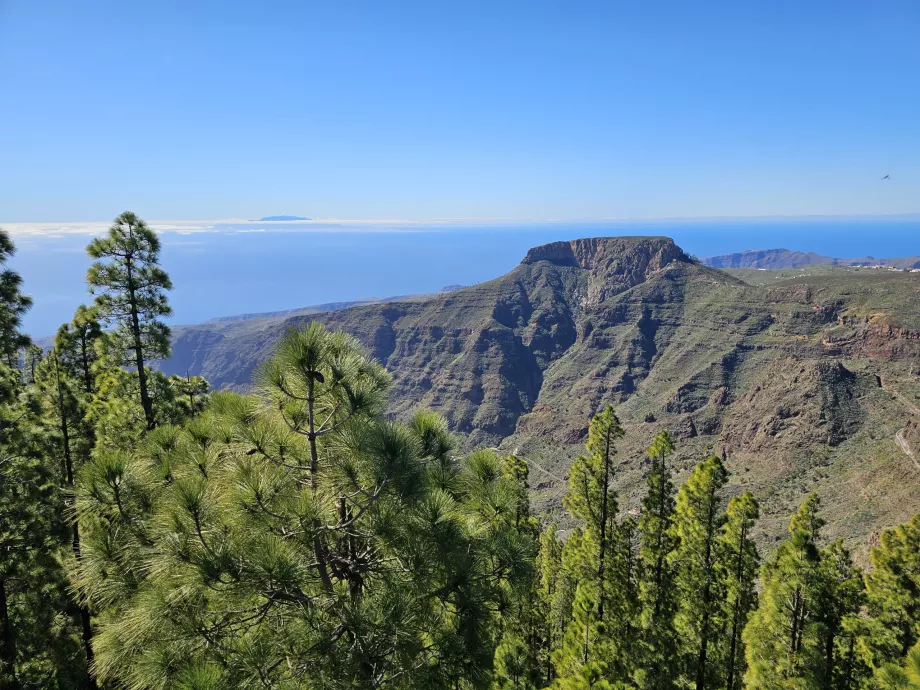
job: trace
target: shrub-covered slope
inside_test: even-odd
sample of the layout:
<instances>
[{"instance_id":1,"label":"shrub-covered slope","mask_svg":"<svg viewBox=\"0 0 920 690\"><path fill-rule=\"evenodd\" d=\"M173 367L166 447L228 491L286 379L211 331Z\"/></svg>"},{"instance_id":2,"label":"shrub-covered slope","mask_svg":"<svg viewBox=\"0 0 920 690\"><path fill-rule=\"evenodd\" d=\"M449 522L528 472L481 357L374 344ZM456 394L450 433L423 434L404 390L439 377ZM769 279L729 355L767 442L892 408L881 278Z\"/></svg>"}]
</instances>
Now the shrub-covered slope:
<instances>
[{"instance_id":1,"label":"shrub-covered slope","mask_svg":"<svg viewBox=\"0 0 920 690\"><path fill-rule=\"evenodd\" d=\"M751 487L763 500L762 540L777 539L806 492L822 493L829 518L828 536L845 538L861 552L881 527L905 521L920 509L920 469L898 440L916 443L916 402L920 348L920 274L832 268L755 287L725 272L694 263L672 240L658 237L576 239L533 248L518 267L496 280L423 300L380 304L238 325L178 328L168 372L203 374L216 386L246 387L256 363L266 359L281 332L314 319L356 335L395 376L390 408L402 416L422 406L440 412L474 444L499 445L531 459L543 509L557 508L568 466L584 441L591 415L610 401L628 429L617 479L628 503L636 506L647 465L640 450L665 426L679 439L680 461L686 471L710 449L724 455L733 474L733 491Z\"/></svg>"}]
</instances>

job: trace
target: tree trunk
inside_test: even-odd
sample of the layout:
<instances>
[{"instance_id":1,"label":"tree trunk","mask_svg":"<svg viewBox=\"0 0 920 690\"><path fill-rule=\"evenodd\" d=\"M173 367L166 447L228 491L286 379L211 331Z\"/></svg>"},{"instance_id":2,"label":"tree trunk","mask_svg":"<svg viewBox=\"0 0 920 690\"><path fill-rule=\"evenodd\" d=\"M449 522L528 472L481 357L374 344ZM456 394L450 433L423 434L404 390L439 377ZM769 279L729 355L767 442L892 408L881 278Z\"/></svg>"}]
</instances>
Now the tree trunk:
<instances>
[{"instance_id":1,"label":"tree trunk","mask_svg":"<svg viewBox=\"0 0 920 690\"><path fill-rule=\"evenodd\" d=\"M658 527L657 542L657 554L655 569L656 597L654 611L656 620L660 613L661 607L664 561L662 550L664 534L664 505L666 496L665 493L665 454L660 455L661 471L661 477L658 508L660 523Z\"/></svg>"},{"instance_id":2,"label":"tree trunk","mask_svg":"<svg viewBox=\"0 0 920 690\"><path fill-rule=\"evenodd\" d=\"M68 418L64 402L63 389L60 375L59 362L55 354L55 369L57 384L59 409L67 486L72 493L74 486L74 475L69 433ZM87 688L96 688L96 684L91 672L94 655L92 647L92 641L93 635L90 611L84 602L79 605L82 633L82 637L87 663ZM78 520L75 511L72 518L72 549L78 565L81 558L80 540ZM74 506L70 505L71 510L74 510Z\"/></svg>"},{"instance_id":3,"label":"tree trunk","mask_svg":"<svg viewBox=\"0 0 920 690\"><path fill-rule=\"evenodd\" d=\"M701 629L701 644L697 662L696 690L705 690L707 657L708 652L711 597L711 583L713 575L712 552L713 531L714 527L715 487L713 483L709 498L707 520L707 536L705 556L704 560L707 576L703 594L703 619Z\"/></svg>"},{"instance_id":4,"label":"tree trunk","mask_svg":"<svg viewBox=\"0 0 920 690\"><path fill-rule=\"evenodd\" d=\"M599 589L598 608L598 620L603 622L604 616L605 595L606 591L604 579L605 573L605 558L607 534L608 494L610 455L610 432L609 427L606 434L606 442L604 458L604 479L602 485L603 494L600 527L599 543L598 582Z\"/></svg>"},{"instance_id":5,"label":"tree trunk","mask_svg":"<svg viewBox=\"0 0 920 690\"><path fill-rule=\"evenodd\" d=\"M83 372L84 384L84 392L90 395L93 391L93 380L91 374L87 346L86 332L81 330L80 340L81 348L81 364Z\"/></svg>"},{"instance_id":6,"label":"tree trunk","mask_svg":"<svg viewBox=\"0 0 920 690\"><path fill-rule=\"evenodd\" d=\"M736 565L736 581L738 588L736 599L733 607L732 626L728 664L728 668L726 690L735 690L735 680L737 645L739 633L741 601L741 592L743 572L743 563L744 549L746 538L746 526L742 523L739 543L738 546L738 557Z\"/></svg>"},{"instance_id":7,"label":"tree trunk","mask_svg":"<svg viewBox=\"0 0 920 690\"><path fill-rule=\"evenodd\" d=\"M135 354L135 363L138 373L141 402L146 420L147 430L152 430L156 425L153 411L152 402L149 395L147 379L143 354L143 344L140 327L139 316L130 260L126 263L133 343L133 347Z\"/></svg>"},{"instance_id":8,"label":"tree trunk","mask_svg":"<svg viewBox=\"0 0 920 690\"><path fill-rule=\"evenodd\" d=\"M318 489L318 453L316 439L314 412L314 380L309 378L307 400L308 408L308 440L311 454L310 469L310 483L311 491L314 497ZM328 570L325 545L319 534L319 520L313 519L313 527L316 532L313 538L314 555L317 562L317 568L323 588L328 592L332 592L333 586Z\"/></svg>"},{"instance_id":9,"label":"tree trunk","mask_svg":"<svg viewBox=\"0 0 920 690\"><path fill-rule=\"evenodd\" d=\"M836 631L835 626L828 626L825 642L826 647L825 654L825 690L834 690L833 678L834 674L834 643L836 636Z\"/></svg>"}]
</instances>

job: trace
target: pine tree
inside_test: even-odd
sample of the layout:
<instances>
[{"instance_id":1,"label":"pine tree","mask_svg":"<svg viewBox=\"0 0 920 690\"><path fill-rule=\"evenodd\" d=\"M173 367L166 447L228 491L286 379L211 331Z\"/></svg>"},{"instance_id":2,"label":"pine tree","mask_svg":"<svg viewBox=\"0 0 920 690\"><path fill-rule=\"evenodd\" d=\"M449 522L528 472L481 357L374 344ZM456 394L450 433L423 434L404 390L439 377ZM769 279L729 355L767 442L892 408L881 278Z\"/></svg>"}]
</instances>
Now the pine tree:
<instances>
[{"instance_id":1,"label":"pine tree","mask_svg":"<svg viewBox=\"0 0 920 690\"><path fill-rule=\"evenodd\" d=\"M565 575L562 570L562 545L555 522L551 522L544 527L540 536L539 549L535 565L536 575L535 588L536 592L533 617L536 624L538 645L535 651L535 656L542 678L548 683L554 679L554 671L551 659L553 654L558 648L565 630L566 621L562 621L558 611L560 590L564 585Z\"/></svg>"},{"instance_id":2,"label":"pine tree","mask_svg":"<svg viewBox=\"0 0 920 690\"><path fill-rule=\"evenodd\" d=\"M495 679L492 686L495 690L536 690L541 687L541 679L531 646L515 631L509 630L504 634L495 654Z\"/></svg>"},{"instance_id":3,"label":"pine tree","mask_svg":"<svg viewBox=\"0 0 920 690\"><path fill-rule=\"evenodd\" d=\"M647 452L652 461L652 467L648 477L648 491L644 500L639 525L641 544L642 577L640 587L641 614L640 619L644 651L642 667L637 671L636 681L642 690L666 690L674 687L678 676L677 642L674 627L676 600L673 570L668 558L677 545L672 528L674 513L673 485L667 459L674 450L674 445L667 431L662 431L653 441Z\"/></svg>"},{"instance_id":4,"label":"pine tree","mask_svg":"<svg viewBox=\"0 0 920 690\"><path fill-rule=\"evenodd\" d=\"M675 625L683 658L683 675L687 684L699 689L722 687L724 680L721 667L715 661L713 651L723 630L722 605L725 596L718 566L719 557L718 538L725 519L720 509L721 492L729 477L720 459L714 455L698 465L678 493L672 530L676 548L668 557L675 574L674 584L679 601L675 621Z\"/></svg>"},{"instance_id":5,"label":"pine tree","mask_svg":"<svg viewBox=\"0 0 920 690\"><path fill-rule=\"evenodd\" d=\"M80 528L73 503L76 473L89 458L93 448L95 436L87 418L88 398L81 381L70 376L71 371L62 364L61 352L56 344L37 372L35 391L43 409L43 425L48 454L61 469L56 483L62 488L66 504L66 514L69 523L71 551L76 562L81 558ZM90 611L85 602L78 602L76 606L79 612L82 639L87 668L91 666L93 658L92 640L93 630ZM86 682L87 687L96 687L93 678L88 676ZM59 338L59 345L69 344Z\"/></svg>"},{"instance_id":6,"label":"pine tree","mask_svg":"<svg viewBox=\"0 0 920 690\"><path fill-rule=\"evenodd\" d=\"M558 678L554 686L560 690L571 690L584 687L607 687L609 660L615 655L615 649L604 625L597 615L599 592L598 581L592 577L586 577L577 582L572 609L572 617L566 629L563 641L555 660L555 665Z\"/></svg>"},{"instance_id":7,"label":"pine tree","mask_svg":"<svg viewBox=\"0 0 920 690\"><path fill-rule=\"evenodd\" d=\"M725 594L722 614L727 626L719 652L721 658L726 690L740 690L746 667L742 634L752 611L757 607L756 581L760 564L758 551L750 534L759 515L759 506L752 493L746 492L730 500L726 513L726 519L719 538L719 562L721 585Z\"/></svg>"},{"instance_id":8,"label":"pine tree","mask_svg":"<svg viewBox=\"0 0 920 690\"><path fill-rule=\"evenodd\" d=\"M858 687L863 679L868 676L868 669L864 667L856 653L857 633L864 596L863 576L860 570L854 566L849 551L839 542L834 542L821 551L818 592L814 607L814 622L817 629L816 657L811 664L813 669L812 686L824 690L851 690Z\"/></svg>"},{"instance_id":9,"label":"pine tree","mask_svg":"<svg viewBox=\"0 0 920 690\"><path fill-rule=\"evenodd\" d=\"M863 647L869 652L867 661L873 668L900 662L918 641L918 621L920 617L920 514L907 523L884 531L881 536L879 545L872 550L870 555L872 568L866 577L868 618L863 636Z\"/></svg>"},{"instance_id":10,"label":"pine tree","mask_svg":"<svg viewBox=\"0 0 920 690\"><path fill-rule=\"evenodd\" d=\"M36 371L44 357L44 352L41 347L33 343L30 343L24 346L22 354L22 378L24 383L30 385L35 383L36 377Z\"/></svg>"},{"instance_id":11,"label":"pine tree","mask_svg":"<svg viewBox=\"0 0 920 690\"><path fill-rule=\"evenodd\" d=\"M639 641L640 593L639 532L637 519L627 514L619 523L613 535L611 547L610 579L617 588L617 595L611 598L610 612L607 617L608 633L615 643L617 653L611 659L611 677L626 683L633 677L641 650Z\"/></svg>"},{"instance_id":12,"label":"pine tree","mask_svg":"<svg viewBox=\"0 0 920 690\"><path fill-rule=\"evenodd\" d=\"M612 486L614 442L625 433L612 407L608 406L591 420L586 448L589 454L580 457L573 463L569 476L569 489L564 499L564 505L572 516L583 523L578 554L581 561L579 568L581 574L576 588L573 608L574 614L564 638L564 672L559 671L563 680L568 676L581 677L580 666L590 666L598 673L616 666L619 654L608 631L619 626L620 621L612 621L612 612L622 613L624 609L621 600L624 592L623 583L613 581L613 577L623 571L610 569L614 561L613 540L617 525L617 498Z\"/></svg>"},{"instance_id":13,"label":"pine tree","mask_svg":"<svg viewBox=\"0 0 920 690\"><path fill-rule=\"evenodd\" d=\"M98 358L96 342L104 334L94 309L82 305L77 308L72 322L60 326L55 338L55 346L61 363L69 378L80 381L84 393L89 396L95 392L95 377L94 368Z\"/></svg>"},{"instance_id":14,"label":"pine tree","mask_svg":"<svg viewBox=\"0 0 920 690\"><path fill-rule=\"evenodd\" d=\"M790 535L763 569L763 592L757 609L752 615L744 632L747 664L744 687L752 690L769 690L808 685L814 677L818 643L818 631L813 621L820 592L820 554L816 544L823 522L818 516L819 498L813 494L807 498L792 520L789 529Z\"/></svg>"},{"instance_id":15,"label":"pine tree","mask_svg":"<svg viewBox=\"0 0 920 690\"><path fill-rule=\"evenodd\" d=\"M903 664L889 663L878 669L875 678L875 682L878 690L920 690L920 642L908 651Z\"/></svg>"},{"instance_id":16,"label":"pine tree","mask_svg":"<svg viewBox=\"0 0 920 690\"><path fill-rule=\"evenodd\" d=\"M87 247L88 254L96 261L87 272L87 281L92 292L98 295L94 304L99 319L114 326L118 352L122 359L122 363L136 368L139 394L147 429L152 429L156 424L152 398L148 386L147 362L169 356L169 328L158 319L171 313L165 292L173 287L169 278L159 265L160 242L155 233L144 222L131 212L125 212L116 218L106 237L94 239Z\"/></svg>"},{"instance_id":17,"label":"pine tree","mask_svg":"<svg viewBox=\"0 0 920 690\"><path fill-rule=\"evenodd\" d=\"M99 447L82 471L78 483L78 515L86 530L78 585L97 613L96 664L101 680L114 686L169 687L207 680L208 687L391 688L480 688L490 680L496 648L498 612L513 610L514 595L533 579L533 539L515 527L520 496L494 451L478 451L457 462L443 420L424 413L405 426L382 418L388 375L362 351L355 338L315 326L288 334L264 370L255 396L214 393L203 412L180 427L162 425L143 437L136 451ZM518 647L509 635L499 662L509 669Z\"/></svg>"},{"instance_id":18,"label":"pine tree","mask_svg":"<svg viewBox=\"0 0 920 690\"><path fill-rule=\"evenodd\" d=\"M15 254L15 246L7 233L0 228L0 356L9 368L14 368L19 352L31 342L19 329L22 317L32 305L32 299L21 292L22 280L19 274L7 268L7 261Z\"/></svg>"},{"instance_id":19,"label":"pine tree","mask_svg":"<svg viewBox=\"0 0 920 690\"><path fill-rule=\"evenodd\" d=\"M31 391L32 363L38 371L37 355L26 364L28 375L14 369L18 351L29 344L29 339L18 331L20 319L31 301L20 292L21 280L15 272L4 268L0 274L0 687L12 690L35 687L50 688L81 688L81 678L86 679L86 666L81 661L66 595L66 579L59 559L65 536L61 498L48 457L46 441L40 422L40 410ZM13 252L13 246L6 234L0 231L0 268Z\"/></svg>"}]
</instances>

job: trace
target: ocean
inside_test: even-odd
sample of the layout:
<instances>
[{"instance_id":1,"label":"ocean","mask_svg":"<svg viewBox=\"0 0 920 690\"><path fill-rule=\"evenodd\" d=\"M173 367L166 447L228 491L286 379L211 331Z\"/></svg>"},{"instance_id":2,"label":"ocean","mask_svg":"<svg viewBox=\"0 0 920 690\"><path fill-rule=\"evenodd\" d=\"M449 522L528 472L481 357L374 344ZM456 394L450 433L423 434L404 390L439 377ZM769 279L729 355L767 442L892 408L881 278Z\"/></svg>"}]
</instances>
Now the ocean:
<instances>
[{"instance_id":1,"label":"ocean","mask_svg":"<svg viewBox=\"0 0 920 690\"><path fill-rule=\"evenodd\" d=\"M582 237L620 235L663 235L671 237L687 252L702 257L753 249L784 248L846 258L869 256L888 257L920 255L920 215L891 217L776 219L661 220L590 222L391 224L350 226L256 223L215 225L206 232L162 231L162 264L176 286L169 296L174 312L170 324L196 323L219 316L290 309L326 302L437 291L446 285L469 285L494 278L513 268L533 245ZM54 234L13 236L19 250L10 265L23 276L25 291L33 297L35 305L24 319L25 330L36 337L52 334L61 323L70 319L77 305L91 301L83 279L90 261L84 251L89 235Z\"/></svg>"}]
</instances>

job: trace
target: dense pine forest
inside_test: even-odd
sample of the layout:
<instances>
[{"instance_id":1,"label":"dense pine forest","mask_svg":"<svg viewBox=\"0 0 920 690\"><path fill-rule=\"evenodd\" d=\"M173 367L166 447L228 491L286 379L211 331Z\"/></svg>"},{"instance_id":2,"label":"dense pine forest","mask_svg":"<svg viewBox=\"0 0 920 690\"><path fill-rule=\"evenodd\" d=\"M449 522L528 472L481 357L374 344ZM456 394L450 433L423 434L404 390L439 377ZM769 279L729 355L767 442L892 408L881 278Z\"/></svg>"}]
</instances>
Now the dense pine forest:
<instances>
[{"instance_id":1,"label":"dense pine forest","mask_svg":"<svg viewBox=\"0 0 920 690\"><path fill-rule=\"evenodd\" d=\"M89 243L88 299L45 352L18 330L30 303L18 274L6 269L0 279L0 689L99 688L214 690L221 688L381 688L838 690L920 688L920 518L884 531L864 572L843 545L823 539L820 497L811 495L792 517L786 538L765 555L751 537L760 509L753 493L730 493L723 457L703 457L683 485L675 487L670 460L676 444L666 430L655 437L642 458L617 453L625 432L612 405L604 405L590 421L585 451L569 469L563 526L531 509L528 461L487 448L466 454L442 417L423 411L397 422L386 410L390 376L352 336L314 324L288 332L259 371L250 395L211 390L202 377L165 376L152 364L169 356L169 276L160 266L158 237L133 213L119 215L106 235ZM647 491L640 510L624 510L612 485L623 461L646 464ZM0 232L0 264L15 252L9 237Z\"/></svg>"}]
</instances>

